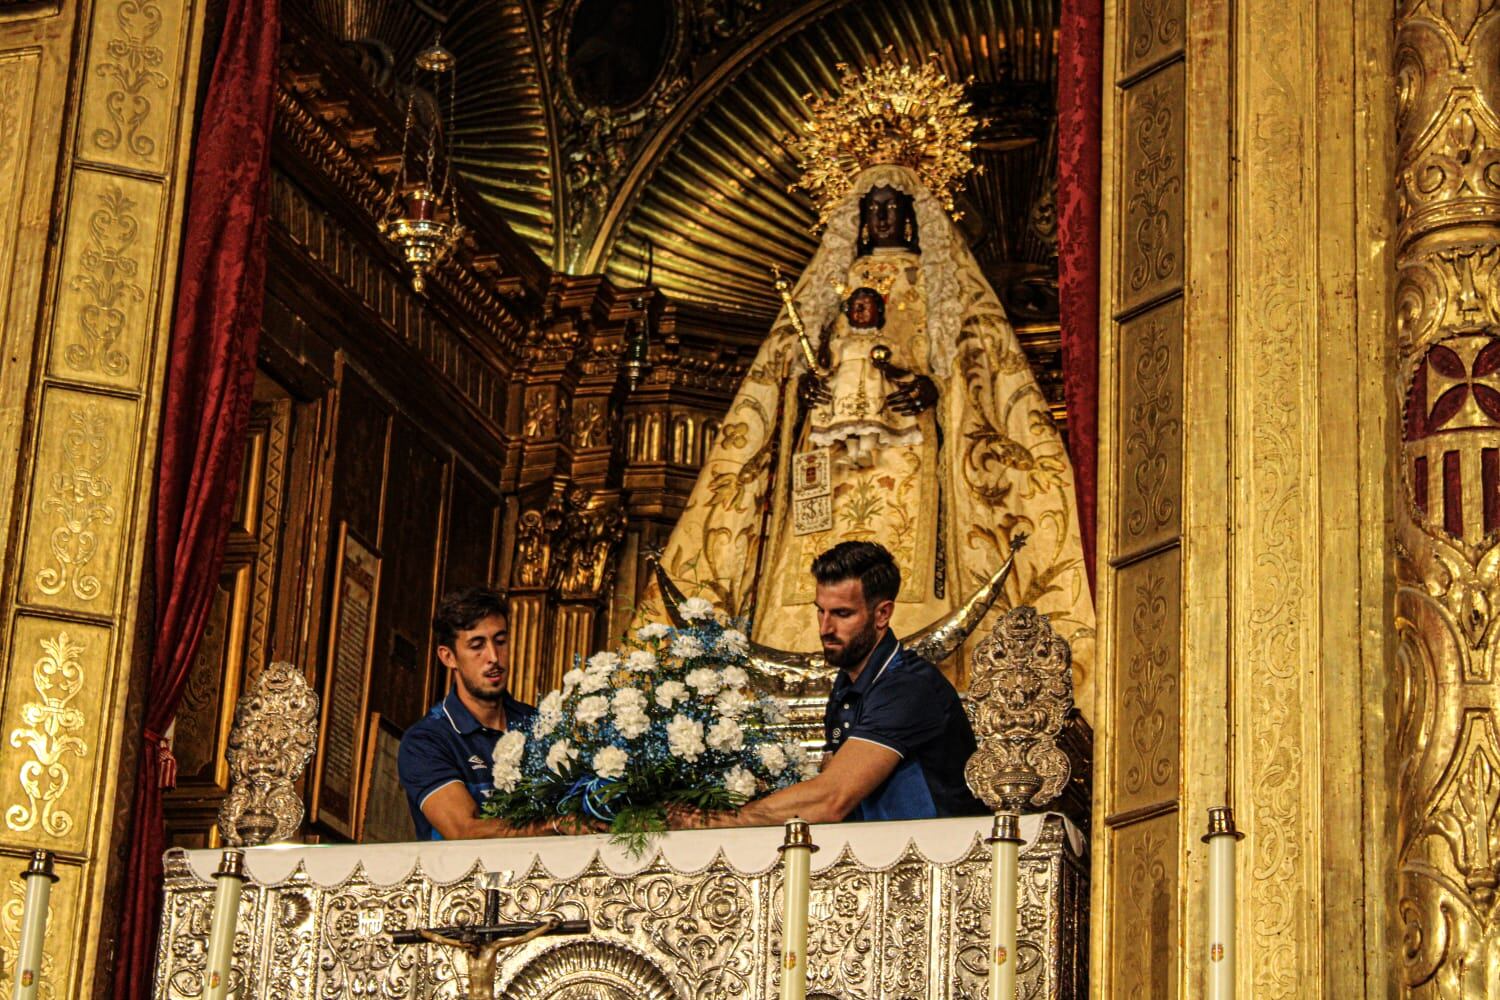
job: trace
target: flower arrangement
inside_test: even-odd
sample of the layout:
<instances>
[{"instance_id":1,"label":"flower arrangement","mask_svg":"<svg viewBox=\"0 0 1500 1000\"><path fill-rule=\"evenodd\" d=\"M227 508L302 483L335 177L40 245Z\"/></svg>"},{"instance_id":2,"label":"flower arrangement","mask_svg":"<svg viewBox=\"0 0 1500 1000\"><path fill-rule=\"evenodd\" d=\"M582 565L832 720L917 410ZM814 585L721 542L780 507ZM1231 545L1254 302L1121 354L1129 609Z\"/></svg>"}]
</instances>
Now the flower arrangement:
<instances>
[{"instance_id":1,"label":"flower arrangement","mask_svg":"<svg viewBox=\"0 0 1500 1000\"><path fill-rule=\"evenodd\" d=\"M597 653L564 675L562 688L544 696L529 727L504 734L494 751L494 791L481 808L482 814L520 824L567 816L597 821L638 854L652 834L667 830L667 808L677 804L705 810L732 809L757 796L811 776L817 768L798 742L780 737L774 728L786 722L786 711L777 699L752 693L748 669L749 637L735 624L718 619L709 601L691 597L680 606L685 628L648 623L621 650Z\"/></svg>"}]
</instances>

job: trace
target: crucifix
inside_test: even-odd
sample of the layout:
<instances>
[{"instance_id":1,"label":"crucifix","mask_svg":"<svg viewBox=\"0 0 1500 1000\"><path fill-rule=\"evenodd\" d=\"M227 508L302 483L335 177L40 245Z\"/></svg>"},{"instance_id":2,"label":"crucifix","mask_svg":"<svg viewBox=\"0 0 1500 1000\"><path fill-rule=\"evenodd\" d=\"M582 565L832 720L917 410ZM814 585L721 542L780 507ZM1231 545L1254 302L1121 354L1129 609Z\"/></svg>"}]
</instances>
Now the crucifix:
<instances>
[{"instance_id":1,"label":"crucifix","mask_svg":"<svg viewBox=\"0 0 1500 1000\"><path fill-rule=\"evenodd\" d=\"M422 928L392 932L391 941L397 945L432 943L459 951L467 956L470 1000L492 1000L500 955L504 950L522 945L541 936L588 933L591 929L590 921L551 919L542 921L501 923L502 884L508 880L508 875L496 872L480 876L485 894L484 918L480 925Z\"/></svg>"}]
</instances>

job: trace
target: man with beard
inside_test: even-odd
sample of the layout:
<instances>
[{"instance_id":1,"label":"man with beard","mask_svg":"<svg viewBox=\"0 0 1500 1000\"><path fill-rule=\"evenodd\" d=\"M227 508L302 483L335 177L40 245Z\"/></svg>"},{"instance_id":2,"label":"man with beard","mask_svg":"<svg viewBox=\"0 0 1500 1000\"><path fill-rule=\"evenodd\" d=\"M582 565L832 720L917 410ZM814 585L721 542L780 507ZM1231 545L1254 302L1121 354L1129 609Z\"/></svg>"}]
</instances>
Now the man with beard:
<instances>
[{"instance_id":1,"label":"man with beard","mask_svg":"<svg viewBox=\"0 0 1500 1000\"><path fill-rule=\"evenodd\" d=\"M535 715L535 709L512 698L508 691L508 623L502 596L491 589L474 587L444 596L433 621L438 657L451 674L451 688L445 699L404 733L398 756L399 774L420 840L451 839L537 835L558 830L514 827L502 820L478 817L478 807L493 789L493 749L504 732L524 725Z\"/></svg>"},{"instance_id":2,"label":"man with beard","mask_svg":"<svg viewBox=\"0 0 1500 1000\"><path fill-rule=\"evenodd\" d=\"M820 554L812 564L819 631L826 662L839 669L825 712L825 764L817 776L728 812L705 815L674 809L674 825L688 827L730 827L778 824L797 816L815 824L846 820L899 820L980 814L986 811L965 785L963 767L976 748L975 736L954 687L933 664L904 648L888 626L900 585L900 571L890 552L877 543L847 540Z\"/></svg>"}]
</instances>

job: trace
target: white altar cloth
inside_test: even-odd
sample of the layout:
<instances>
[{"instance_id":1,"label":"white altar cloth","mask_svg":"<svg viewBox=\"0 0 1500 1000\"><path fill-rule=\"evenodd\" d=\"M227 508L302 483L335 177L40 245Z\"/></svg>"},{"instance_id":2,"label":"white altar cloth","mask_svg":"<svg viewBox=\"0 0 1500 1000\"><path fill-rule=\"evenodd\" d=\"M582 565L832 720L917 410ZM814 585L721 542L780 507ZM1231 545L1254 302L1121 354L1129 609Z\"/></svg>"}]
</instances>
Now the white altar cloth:
<instances>
[{"instance_id":1,"label":"white altar cloth","mask_svg":"<svg viewBox=\"0 0 1500 1000\"><path fill-rule=\"evenodd\" d=\"M488 872L511 872L519 878L539 863L552 877L571 880L597 859L614 874L625 876L640 872L658 856L679 873L692 874L708 868L720 853L732 868L746 874L759 874L778 866L783 833L781 826L740 829L677 831L660 836L642 858L633 858L606 835L349 845L278 845L247 849L246 864L250 880L267 886L283 882L301 868L315 885L332 886L345 882L359 867L373 884L392 885L406 881L418 869L433 882L452 883L471 876L477 867ZM931 863L945 865L958 861L991 832L991 816L895 822L853 822L812 827L812 837L819 850L813 857L813 871L825 870L847 853L870 869L884 869L896 863L911 844ZM210 882L221 858L220 850L187 851L194 874ZM1027 846L1035 840L1047 813L1022 816L1019 830ZM1069 821L1064 821L1075 854L1083 851L1082 833Z\"/></svg>"}]
</instances>

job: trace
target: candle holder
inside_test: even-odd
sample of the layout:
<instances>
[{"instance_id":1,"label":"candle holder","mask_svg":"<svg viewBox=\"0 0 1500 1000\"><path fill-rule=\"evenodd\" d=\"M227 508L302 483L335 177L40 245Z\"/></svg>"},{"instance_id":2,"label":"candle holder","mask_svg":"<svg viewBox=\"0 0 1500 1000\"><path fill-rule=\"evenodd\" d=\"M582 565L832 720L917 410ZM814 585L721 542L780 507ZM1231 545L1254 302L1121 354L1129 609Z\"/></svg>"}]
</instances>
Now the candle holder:
<instances>
[{"instance_id":1,"label":"candle holder","mask_svg":"<svg viewBox=\"0 0 1500 1000\"><path fill-rule=\"evenodd\" d=\"M784 901L782 957L781 1000L805 1000L808 970L806 957L807 945L811 855L818 849L812 842L809 823L799 818L793 818L785 823L784 841L780 848L784 869L783 895Z\"/></svg>"},{"instance_id":2,"label":"candle holder","mask_svg":"<svg viewBox=\"0 0 1500 1000\"><path fill-rule=\"evenodd\" d=\"M1016 1000L1019 860L1019 849L1023 842L1019 826L1020 816L1015 812L1009 811L995 815L991 836L985 840L992 848L991 937L989 959L989 1000Z\"/></svg>"},{"instance_id":3,"label":"candle holder","mask_svg":"<svg viewBox=\"0 0 1500 1000\"><path fill-rule=\"evenodd\" d=\"M13 1000L35 1000L40 986L44 944L52 884L59 880L54 869L54 855L49 851L40 849L33 852L30 862L23 872L25 887L21 931L18 945L12 996Z\"/></svg>"},{"instance_id":4,"label":"candle holder","mask_svg":"<svg viewBox=\"0 0 1500 1000\"><path fill-rule=\"evenodd\" d=\"M1232 1000L1235 996L1235 893L1236 847L1245 835L1236 829L1232 808L1228 805L1209 808L1208 832L1201 838L1209 849L1209 950L1206 979L1206 1000Z\"/></svg>"},{"instance_id":5,"label":"candle holder","mask_svg":"<svg viewBox=\"0 0 1500 1000\"><path fill-rule=\"evenodd\" d=\"M245 855L243 851L232 848L222 852L220 865L214 875L216 882L210 926L205 972L206 980L204 995L205 1000L226 1000L230 994L231 968L235 933L237 928L239 905L245 879Z\"/></svg>"}]
</instances>

